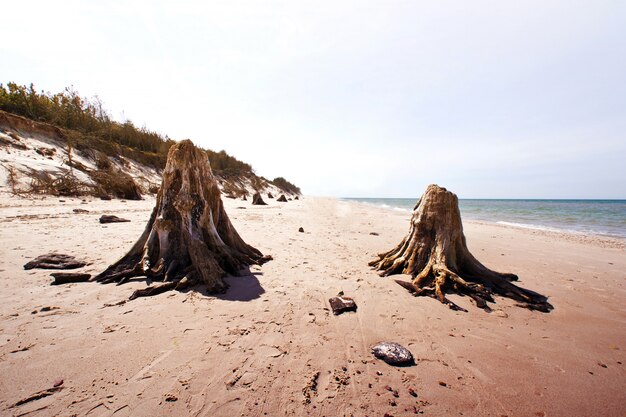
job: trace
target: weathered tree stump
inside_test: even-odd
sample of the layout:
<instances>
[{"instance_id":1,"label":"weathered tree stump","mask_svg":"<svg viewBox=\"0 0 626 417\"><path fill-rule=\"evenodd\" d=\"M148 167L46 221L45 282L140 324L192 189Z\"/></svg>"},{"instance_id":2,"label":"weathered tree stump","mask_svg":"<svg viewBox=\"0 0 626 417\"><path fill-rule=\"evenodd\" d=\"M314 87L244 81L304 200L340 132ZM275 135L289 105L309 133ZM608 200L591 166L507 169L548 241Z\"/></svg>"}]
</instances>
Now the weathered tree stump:
<instances>
[{"instance_id":1,"label":"weathered tree stump","mask_svg":"<svg viewBox=\"0 0 626 417\"><path fill-rule=\"evenodd\" d=\"M157 195L156 205L146 228L139 239L126 255L95 278L99 283L123 283L134 277L146 276L148 280L160 283L135 292L130 298L153 295L173 289L180 290L196 284L205 284L209 292L223 292L228 288L222 278L227 274L238 275L242 269L251 264L261 264L271 259L243 241L232 225L224 209L217 182L211 170L206 153L195 147L191 141L186 140L172 146L169 151L161 187Z\"/></svg>"},{"instance_id":2,"label":"weathered tree stump","mask_svg":"<svg viewBox=\"0 0 626 417\"><path fill-rule=\"evenodd\" d=\"M284 194L281 194L277 200L275 201L282 202L287 202L287 199Z\"/></svg>"},{"instance_id":3,"label":"weathered tree stump","mask_svg":"<svg viewBox=\"0 0 626 417\"><path fill-rule=\"evenodd\" d=\"M463 310L444 296L448 291L471 297L479 307L489 311L488 302L495 302L491 294L495 293L518 301L520 306L548 313L553 307L547 301L547 297L529 290L523 289L511 283L519 278L515 274L494 272L483 265L468 251L463 231L457 196L443 188L436 185L430 185L415 206L408 235L393 249L383 254L368 264L380 271L380 275L407 274L414 278L411 283L396 281L416 295L425 295L435 298L454 309Z\"/></svg>"},{"instance_id":4,"label":"weathered tree stump","mask_svg":"<svg viewBox=\"0 0 626 417\"><path fill-rule=\"evenodd\" d=\"M262 198L261 194L258 192L257 192L253 195L253 199L252 204L255 205L267 205L267 204Z\"/></svg>"}]
</instances>

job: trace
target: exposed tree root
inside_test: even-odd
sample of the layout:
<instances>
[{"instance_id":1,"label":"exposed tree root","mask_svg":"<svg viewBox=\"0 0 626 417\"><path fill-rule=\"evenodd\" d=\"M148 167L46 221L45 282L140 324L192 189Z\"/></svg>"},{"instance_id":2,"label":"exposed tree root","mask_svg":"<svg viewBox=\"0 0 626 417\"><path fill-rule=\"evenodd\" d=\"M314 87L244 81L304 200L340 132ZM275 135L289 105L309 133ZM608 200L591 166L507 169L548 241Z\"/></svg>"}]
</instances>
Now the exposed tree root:
<instances>
[{"instance_id":1,"label":"exposed tree root","mask_svg":"<svg viewBox=\"0 0 626 417\"><path fill-rule=\"evenodd\" d=\"M436 185L430 185L415 207L408 235L393 249L383 254L368 264L380 271L381 277L397 274L406 274L414 277L411 283L396 281L417 296L428 296L436 299L455 310L466 311L448 299L445 294L451 292L469 296L479 308L490 311L488 302L494 303L493 293L519 301L519 306L548 313L553 307L547 301L547 297L532 291L524 289L511 283L519 278L515 274L495 272L482 265L468 250L463 232L460 214L456 195Z\"/></svg>"},{"instance_id":2,"label":"exposed tree root","mask_svg":"<svg viewBox=\"0 0 626 417\"><path fill-rule=\"evenodd\" d=\"M125 256L96 277L97 282L122 284L136 277L146 277L147 281L156 284L134 292L129 299L154 295L171 290L180 290L198 284L205 284L209 292L223 292L228 288L222 277L228 274L237 275L250 264L261 264L271 259L243 241L232 225L224 209L217 183L211 171L206 154L188 141L183 141L170 148L161 188L157 195L157 201L148 224L140 238Z\"/></svg>"}]
</instances>

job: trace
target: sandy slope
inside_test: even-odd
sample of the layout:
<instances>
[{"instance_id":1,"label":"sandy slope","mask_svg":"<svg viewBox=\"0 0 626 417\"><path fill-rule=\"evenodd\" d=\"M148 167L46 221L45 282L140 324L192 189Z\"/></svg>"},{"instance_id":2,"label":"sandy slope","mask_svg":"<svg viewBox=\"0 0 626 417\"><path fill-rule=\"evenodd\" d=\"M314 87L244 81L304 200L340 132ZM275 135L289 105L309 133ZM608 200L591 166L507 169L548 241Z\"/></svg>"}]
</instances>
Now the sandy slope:
<instances>
[{"instance_id":1,"label":"sandy slope","mask_svg":"<svg viewBox=\"0 0 626 417\"><path fill-rule=\"evenodd\" d=\"M142 232L154 200L132 202L47 198L40 201L2 197L0 201L0 415L156 416L160 415L253 416L354 416L412 415L415 411L434 416L624 416L626 412L626 250L526 231L489 225L465 224L469 247L477 257L493 269L518 273L522 285L549 295L555 310L548 315L515 307L511 301L499 298L492 315L475 308L467 299L453 298L470 312L453 312L432 299L414 298L390 279L380 278L366 266L374 254L394 246L408 229L408 215L330 199L307 199L281 204L269 199L269 207L254 207L248 202L225 200L232 220L244 239L275 259L245 278L230 278L231 290L221 297L208 297L199 292L168 293L111 307L104 307L125 299L142 281L119 286L90 283L52 287L46 270L23 271L22 265L33 257L55 249L93 262L85 270L96 273L122 255ZM419 362L412 368L393 368L371 357L368 346L381 340L397 341L409 347ZM328 311L328 299L341 290L357 299L359 311L335 317ZM50 386L61 377L64 389L50 396L10 409L16 402ZM132 219L131 223L100 225L96 219L105 212ZM90 210L89 214L72 214L73 207ZM417 391L417 399L409 394L409 387ZM398 392L397 399L387 387Z\"/></svg>"}]
</instances>

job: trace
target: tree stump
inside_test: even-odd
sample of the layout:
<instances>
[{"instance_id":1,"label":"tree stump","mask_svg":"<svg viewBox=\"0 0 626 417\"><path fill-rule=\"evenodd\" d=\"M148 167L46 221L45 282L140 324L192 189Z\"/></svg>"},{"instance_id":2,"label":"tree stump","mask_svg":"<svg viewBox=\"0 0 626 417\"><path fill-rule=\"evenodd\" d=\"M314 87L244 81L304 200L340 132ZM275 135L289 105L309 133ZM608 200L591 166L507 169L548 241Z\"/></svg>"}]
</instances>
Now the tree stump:
<instances>
[{"instance_id":1,"label":"tree stump","mask_svg":"<svg viewBox=\"0 0 626 417\"><path fill-rule=\"evenodd\" d=\"M191 141L186 140L172 146L169 151L161 187L157 195L156 205L144 232L127 254L96 277L96 281L103 283L123 283L134 277L146 276L149 281L161 282L135 292L130 298L153 295L173 289L179 290L197 284L205 284L210 292L223 292L228 288L222 278L227 274L237 275L245 267L252 264L261 264L271 259L243 241L232 225L224 209L217 182L211 170L206 152L195 147Z\"/></svg>"},{"instance_id":2,"label":"tree stump","mask_svg":"<svg viewBox=\"0 0 626 417\"><path fill-rule=\"evenodd\" d=\"M457 196L443 188L430 184L414 208L408 235L394 249L382 254L368 265L380 271L380 275L407 274L414 278L411 283L400 281L396 281L415 294L433 297L455 310L463 310L444 296L448 291L471 297L478 307L491 311L486 302L494 302L493 293L517 300L519 306L548 313L553 307L547 301L547 297L529 290L523 289L511 283L519 278L515 274L494 272L483 265L468 251L463 231Z\"/></svg>"},{"instance_id":3,"label":"tree stump","mask_svg":"<svg viewBox=\"0 0 626 417\"><path fill-rule=\"evenodd\" d=\"M253 199L252 204L255 205L267 205L267 204L262 198L261 194L258 192L257 192L253 195Z\"/></svg>"}]
</instances>

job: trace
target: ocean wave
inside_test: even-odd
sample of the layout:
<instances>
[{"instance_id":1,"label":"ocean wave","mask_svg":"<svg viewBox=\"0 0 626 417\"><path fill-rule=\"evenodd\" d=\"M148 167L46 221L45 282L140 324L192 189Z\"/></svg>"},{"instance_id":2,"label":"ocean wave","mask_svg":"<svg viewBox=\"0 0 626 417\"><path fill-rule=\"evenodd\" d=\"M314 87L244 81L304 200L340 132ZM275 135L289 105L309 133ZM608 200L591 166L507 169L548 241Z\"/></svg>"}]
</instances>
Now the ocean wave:
<instances>
[{"instance_id":1,"label":"ocean wave","mask_svg":"<svg viewBox=\"0 0 626 417\"><path fill-rule=\"evenodd\" d=\"M580 235L595 235L611 237L616 237L623 238L625 236L588 229L590 230L580 230L561 228L554 227L542 225L522 223L503 221L496 221L495 223L507 226L535 230L552 232L573 234Z\"/></svg>"}]
</instances>

